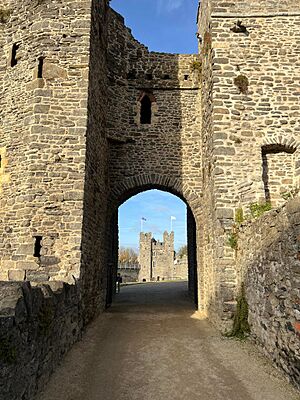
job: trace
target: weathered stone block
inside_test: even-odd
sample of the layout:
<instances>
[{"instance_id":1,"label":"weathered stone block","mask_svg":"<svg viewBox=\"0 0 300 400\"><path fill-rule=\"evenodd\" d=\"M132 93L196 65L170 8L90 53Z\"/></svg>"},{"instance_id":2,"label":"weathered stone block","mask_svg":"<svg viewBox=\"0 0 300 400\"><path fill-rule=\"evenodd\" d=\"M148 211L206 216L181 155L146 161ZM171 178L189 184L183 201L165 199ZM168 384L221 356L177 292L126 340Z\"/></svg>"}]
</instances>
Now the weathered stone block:
<instances>
[{"instance_id":1,"label":"weathered stone block","mask_svg":"<svg viewBox=\"0 0 300 400\"><path fill-rule=\"evenodd\" d=\"M24 281L25 277L25 271L23 270L12 270L8 271L8 279L12 281Z\"/></svg>"},{"instance_id":2,"label":"weathered stone block","mask_svg":"<svg viewBox=\"0 0 300 400\"><path fill-rule=\"evenodd\" d=\"M53 63L47 62L47 60L44 64L43 75L44 79L48 80L57 79L66 79L68 75L66 70L63 68Z\"/></svg>"}]
</instances>

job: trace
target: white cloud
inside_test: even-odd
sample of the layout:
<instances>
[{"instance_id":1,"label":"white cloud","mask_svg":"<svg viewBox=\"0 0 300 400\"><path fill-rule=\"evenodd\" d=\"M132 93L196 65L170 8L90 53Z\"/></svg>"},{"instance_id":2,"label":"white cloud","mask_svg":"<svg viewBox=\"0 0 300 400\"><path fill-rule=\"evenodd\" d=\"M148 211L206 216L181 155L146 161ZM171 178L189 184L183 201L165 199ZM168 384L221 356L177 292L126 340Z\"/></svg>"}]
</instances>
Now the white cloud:
<instances>
[{"instance_id":1,"label":"white cloud","mask_svg":"<svg viewBox=\"0 0 300 400\"><path fill-rule=\"evenodd\" d=\"M183 5L184 0L157 0L157 11L159 14L163 12L168 12L168 13L178 9L179 8Z\"/></svg>"}]
</instances>

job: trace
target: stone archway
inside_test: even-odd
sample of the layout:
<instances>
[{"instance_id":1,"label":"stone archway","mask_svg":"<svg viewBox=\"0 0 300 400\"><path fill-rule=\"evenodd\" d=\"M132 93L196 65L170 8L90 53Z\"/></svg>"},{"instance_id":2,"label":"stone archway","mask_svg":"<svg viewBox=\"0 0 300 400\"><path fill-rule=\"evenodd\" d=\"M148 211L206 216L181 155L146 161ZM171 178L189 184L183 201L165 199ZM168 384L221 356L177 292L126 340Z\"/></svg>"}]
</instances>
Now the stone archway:
<instances>
[{"instance_id":1,"label":"stone archway","mask_svg":"<svg viewBox=\"0 0 300 400\"><path fill-rule=\"evenodd\" d=\"M111 190L110 195L111 210L115 211L120 205L134 195L146 190L153 189L158 189L172 193L182 199L191 209L196 220L199 219L201 212L201 199L202 195L198 195L186 185L182 184L181 178L171 177L171 176L154 173L152 174L142 174L129 177L117 182Z\"/></svg>"},{"instance_id":2,"label":"stone archway","mask_svg":"<svg viewBox=\"0 0 300 400\"><path fill-rule=\"evenodd\" d=\"M200 216L201 212L200 204L200 200L195 193L187 188L183 188L180 179L158 174L143 174L124 179L119 184L114 187L110 194L110 208L108 213L110 217L108 224L110 231L108 235L110 239L109 254L109 265L114 265L113 274L116 275L118 256L118 207L134 196L145 191L155 189L168 192L180 198L187 206L187 225L188 247L189 287L189 292L195 303L198 307L198 300L201 301L201 295L199 298L199 291L204 292L198 281L199 272L201 269L201 255L200 251L201 245L201 238L199 226L201 220ZM115 289L107 287L108 294L108 301L112 300L110 293ZM108 283L114 281L114 277L108 279Z\"/></svg>"}]
</instances>

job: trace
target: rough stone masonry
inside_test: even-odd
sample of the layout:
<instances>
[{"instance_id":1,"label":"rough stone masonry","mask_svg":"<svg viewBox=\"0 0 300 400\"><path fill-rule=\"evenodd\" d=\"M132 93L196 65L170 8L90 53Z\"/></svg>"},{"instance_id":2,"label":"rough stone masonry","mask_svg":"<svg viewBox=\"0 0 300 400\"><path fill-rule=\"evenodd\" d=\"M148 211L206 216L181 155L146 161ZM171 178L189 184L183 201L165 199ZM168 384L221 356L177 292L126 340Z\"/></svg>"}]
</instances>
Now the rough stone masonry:
<instances>
[{"instance_id":1,"label":"rough stone masonry","mask_svg":"<svg viewBox=\"0 0 300 400\"><path fill-rule=\"evenodd\" d=\"M299 384L299 259L297 241L289 232L296 232L297 219L289 217L289 224L282 224L274 210L267 215L267 224L259 220L241 233L243 238L233 250L228 244L228 237L233 231L238 208L247 213L251 203L268 202L275 209L283 206L299 185L300 77L300 6L298 0L201 0L198 21L199 54L191 55L153 53L133 38L122 17L109 8L108 0L25 0L21 2L2 0L0 11L0 279L5 282L0 291L17 288L7 315L5 301L1 296L0 343L4 343L9 332L20 332L23 342L14 334L1 359L2 381L17 389L4 399L29 399L48 375L26 370L26 376L14 375L23 385L13 385L11 368L6 365L27 341L29 365L43 364L45 359L39 348L29 302L24 301L27 307L19 321L18 299L25 299L29 284L43 288L61 281L71 285L74 296L70 305L63 285L61 304L69 304L62 318L71 319L77 327L73 339L68 322L59 336L48 320L44 349L53 351L53 360L59 360L86 323L110 301L117 267L118 241L117 211L120 204L141 191L156 188L168 191L182 198L188 206L188 222L190 291L198 301L198 308L222 330L230 329L240 286L244 279L250 311L250 323L257 341L265 346L269 355L277 348L274 359L294 382ZM275 264L273 260L274 247L264 246L270 226L282 236ZM262 311L266 289L270 299L269 312ZM54 301L48 319L56 313L59 302ZM51 347L53 338L61 338L55 347ZM45 304L42 296L33 304ZM284 281L279 290L273 282ZM271 283L266 271L272 269ZM289 263L279 254L288 254ZM278 321L272 317L275 309Z\"/></svg>"}]
</instances>

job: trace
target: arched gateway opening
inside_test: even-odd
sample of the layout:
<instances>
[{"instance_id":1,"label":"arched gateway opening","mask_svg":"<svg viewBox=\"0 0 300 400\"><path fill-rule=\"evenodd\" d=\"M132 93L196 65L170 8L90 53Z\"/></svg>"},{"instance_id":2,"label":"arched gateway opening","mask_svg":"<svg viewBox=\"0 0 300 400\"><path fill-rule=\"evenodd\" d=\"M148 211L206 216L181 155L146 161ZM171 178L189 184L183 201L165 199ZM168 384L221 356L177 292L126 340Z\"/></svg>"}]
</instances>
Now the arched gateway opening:
<instances>
[{"instance_id":1,"label":"arched gateway opening","mask_svg":"<svg viewBox=\"0 0 300 400\"><path fill-rule=\"evenodd\" d=\"M123 281L144 283L170 281L188 281L187 288L191 300L198 306L197 244L196 233L196 222L191 208L184 196L168 186L148 184L135 187L121 195L111 211L109 258L107 274L107 285L106 306L109 307L113 303L116 290L117 273L121 274ZM180 228L176 226L176 219L173 215L177 212L171 205L166 209L166 202L161 206L153 205L151 213L145 213L141 207L142 201L147 201L146 195L151 195L157 199L164 194L169 194L169 203L172 199L176 204L181 203ZM121 221L119 210L135 201L137 203L131 207L139 207L134 218L131 212L123 213ZM164 222L158 226L149 220L156 212L158 219L164 218ZM135 232L136 238L132 235L124 237L123 228ZM132 250L133 260L128 261L126 256ZM120 248L122 248L121 256L120 260ZM126 220L126 227L123 225ZM184 251L183 256L180 251Z\"/></svg>"}]
</instances>

